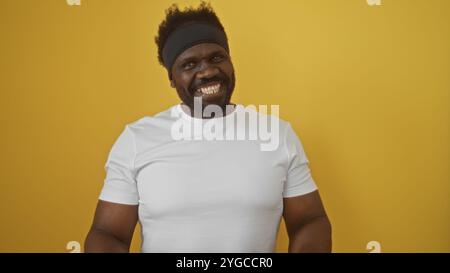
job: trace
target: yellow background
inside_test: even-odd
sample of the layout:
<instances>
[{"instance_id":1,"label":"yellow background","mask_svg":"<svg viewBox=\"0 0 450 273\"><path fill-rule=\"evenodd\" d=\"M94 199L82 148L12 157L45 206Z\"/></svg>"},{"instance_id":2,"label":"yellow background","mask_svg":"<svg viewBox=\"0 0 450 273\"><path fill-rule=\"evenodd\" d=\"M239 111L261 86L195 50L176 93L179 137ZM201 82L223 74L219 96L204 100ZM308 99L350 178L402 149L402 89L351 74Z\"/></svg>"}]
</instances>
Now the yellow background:
<instances>
[{"instance_id":1,"label":"yellow background","mask_svg":"<svg viewBox=\"0 0 450 273\"><path fill-rule=\"evenodd\" d=\"M325 205L333 225L334 252L368 252L365 245L370 241L379 241L382 252L450 252L449 150L450 0L382 0L381 6L369 6L365 0L245 1L211 1L228 33L237 79L234 101L244 104L280 104L280 117L291 122L302 140ZM89 228L105 174L103 167L110 148L126 124L161 111L179 102L175 92L170 88L165 71L157 62L154 37L165 10L173 1L81 0L81 6L68 6L65 0L2 0L0 6L1 113L0 200L1 211L0 252L66 252L67 241L78 241L82 244ZM287 251L287 237L283 226L279 234L278 251ZM138 229L131 250L139 251ZM179 1L182 7L199 1Z\"/></svg>"}]
</instances>

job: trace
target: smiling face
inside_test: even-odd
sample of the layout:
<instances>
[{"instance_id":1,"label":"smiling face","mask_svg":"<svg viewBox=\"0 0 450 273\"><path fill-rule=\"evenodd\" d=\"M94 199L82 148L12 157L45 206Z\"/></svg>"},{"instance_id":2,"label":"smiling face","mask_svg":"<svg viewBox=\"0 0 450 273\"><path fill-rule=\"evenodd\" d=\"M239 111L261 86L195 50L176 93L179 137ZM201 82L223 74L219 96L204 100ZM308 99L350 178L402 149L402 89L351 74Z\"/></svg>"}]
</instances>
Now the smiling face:
<instances>
[{"instance_id":1,"label":"smiling face","mask_svg":"<svg viewBox=\"0 0 450 273\"><path fill-rule=\"evenodd\" d=\"M225 49L218 45L213 43L202 43L191 47L181 53L175 61L171 69L171 86L176 88L178 95L184 104L188 105L193 114L194 101L194 97L201 97L203 108L208 105L213 104L217 105L223 109L230 101L235 84L234 69L229 55Z\"/></svg>"}]
</instances>

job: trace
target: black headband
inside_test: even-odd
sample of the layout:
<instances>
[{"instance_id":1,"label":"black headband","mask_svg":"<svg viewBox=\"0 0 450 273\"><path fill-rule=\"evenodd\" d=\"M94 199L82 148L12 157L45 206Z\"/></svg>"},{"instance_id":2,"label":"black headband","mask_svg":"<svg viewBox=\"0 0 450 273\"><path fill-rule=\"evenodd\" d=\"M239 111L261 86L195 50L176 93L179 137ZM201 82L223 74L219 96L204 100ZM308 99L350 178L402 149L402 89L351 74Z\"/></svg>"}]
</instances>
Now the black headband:
<instances>
[{"instance_id":1,"label":"black headband","mask_svg":"<svg viewBox=\"0 0 450 273\"><path fill-rule=\"evenodd\" d=\"M194 22L180 27L173 32L166 41L162 50L162 54L164 65L169 71L169 75L172 66L178 56L187 49L197 44L204 43L215 43L223 47L228 53L229 51L228 44L226 35L223 31L216 27L206 23L202 23Z\"/></svg>"}]
</instances>

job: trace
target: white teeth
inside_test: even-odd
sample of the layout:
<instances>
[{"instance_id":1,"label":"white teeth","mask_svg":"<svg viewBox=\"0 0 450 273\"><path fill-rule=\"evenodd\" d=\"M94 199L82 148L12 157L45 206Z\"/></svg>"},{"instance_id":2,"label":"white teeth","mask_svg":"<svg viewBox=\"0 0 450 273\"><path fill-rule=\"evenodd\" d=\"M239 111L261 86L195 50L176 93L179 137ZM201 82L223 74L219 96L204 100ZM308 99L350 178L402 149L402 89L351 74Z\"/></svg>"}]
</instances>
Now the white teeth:
<instances>
[{"instance_id":1,"label":"white teeth","mask_svg":"<svg viewBox=\"0 0 450 273\"><path fill-rule=\"evenodd\" d=\"M216 84L218 85L211 86L204 88L200 88L196 91L200 92L204 94L214 94L218 92L219 92L220 88L220 84Z\"/></svg>"}]
</instances>

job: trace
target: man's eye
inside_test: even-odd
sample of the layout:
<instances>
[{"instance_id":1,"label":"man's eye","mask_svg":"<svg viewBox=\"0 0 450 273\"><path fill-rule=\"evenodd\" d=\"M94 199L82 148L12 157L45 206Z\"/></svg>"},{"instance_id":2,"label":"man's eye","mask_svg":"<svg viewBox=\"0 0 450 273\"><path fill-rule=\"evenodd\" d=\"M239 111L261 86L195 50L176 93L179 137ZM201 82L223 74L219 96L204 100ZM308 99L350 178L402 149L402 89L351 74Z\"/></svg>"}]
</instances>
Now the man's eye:
<instances>
[{"instance_id":1,"label":"man's eye","mask_svg":"<svg viewBox=\"0 0 450 273\"><path fill-rule=\"evenodd\" d=\"M183 69L187 70L192 68L196 65L195 64L194 62L188 62L182 65Z\"/></svg>"},{"instance_id":2,"label":"man's eye","mask_svg":"<svg viewBox=\"0 0 450 273\"><path fill-rule=\"evenodd\" d=\"M213 57L212 60L214 62L219 62L223 60L223 56L217 55Z\"/></svg>"}]
</instances>

